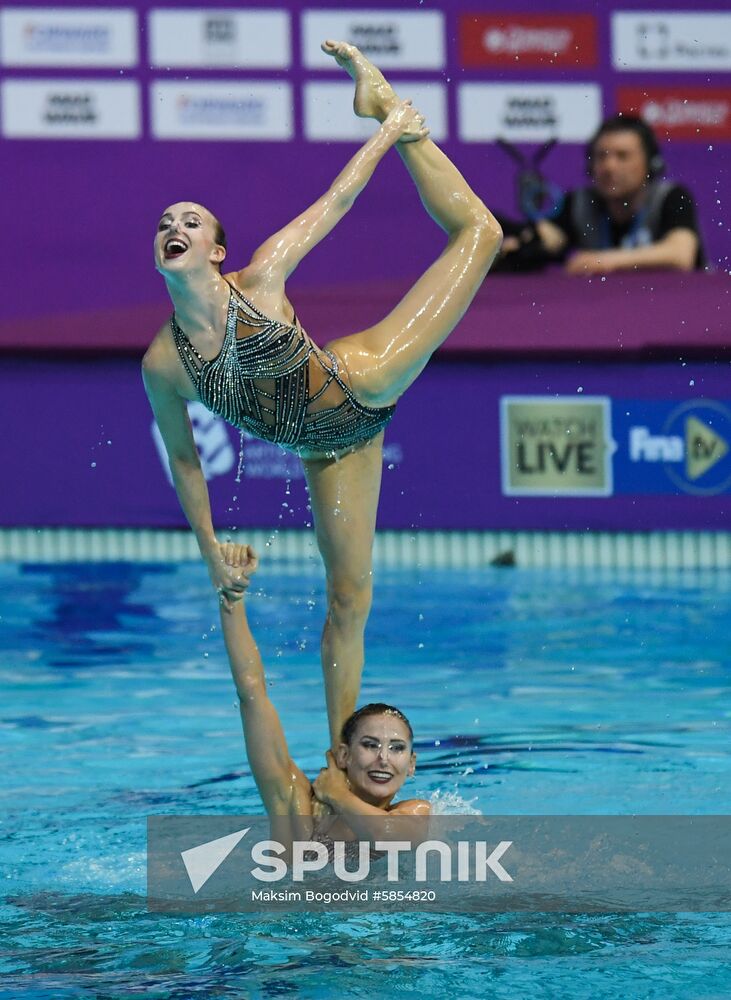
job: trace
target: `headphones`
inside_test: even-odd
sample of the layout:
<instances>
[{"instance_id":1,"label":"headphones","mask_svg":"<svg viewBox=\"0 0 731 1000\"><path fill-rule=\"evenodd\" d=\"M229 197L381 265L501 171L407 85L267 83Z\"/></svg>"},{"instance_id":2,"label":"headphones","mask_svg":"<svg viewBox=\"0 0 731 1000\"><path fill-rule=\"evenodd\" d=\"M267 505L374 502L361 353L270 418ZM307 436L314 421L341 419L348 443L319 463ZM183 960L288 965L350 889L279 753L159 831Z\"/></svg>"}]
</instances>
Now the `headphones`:
<instances>
[{"instance_id":1,"label":"headphones","mask_svg":"<svg viewBox=\"0 0 731 1000\"><path fill-rule=\"evenodd\" d=\"M625 116L620 114L603 122L586 147L586 164L588 176L592 178L593 154L594 148L598 140L604 135L624 131L632 132L639 137L646 157L648 180L653 181L665 173L666 166L655 134L650 126L638 116L630 115Z\"/></svg>"}]
</instances>

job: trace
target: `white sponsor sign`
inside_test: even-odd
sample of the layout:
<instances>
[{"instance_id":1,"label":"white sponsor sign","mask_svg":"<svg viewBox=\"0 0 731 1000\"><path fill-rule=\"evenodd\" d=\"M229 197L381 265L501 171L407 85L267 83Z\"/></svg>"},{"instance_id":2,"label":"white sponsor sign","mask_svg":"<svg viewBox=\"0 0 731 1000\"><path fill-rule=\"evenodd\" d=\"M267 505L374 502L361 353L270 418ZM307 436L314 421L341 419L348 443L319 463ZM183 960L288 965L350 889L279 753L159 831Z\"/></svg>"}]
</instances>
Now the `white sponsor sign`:
<instances>
[{"instance_id":1,"label":"white sponsor sign","mask_svg":"<svg viewBox=\"0 0 731 1000\"><path fill-rule=\"evenodd\" d=\"M138 58L136 11L128 9L82 7L65 9L34 7L7 7L0 12L0 60L6 66L91 67L124 67L136 65Z\"/></svg>"},{"instance_id":2,"label":"white sponsor sign","mask_svg":"<svg viewBox=\"0 0 731 1000\"><path fill-rule=\"evenodd\" d=\"M244 140L250 139L289 140L293 135L291 85L284 82L230 81L211 82L157 81L152 84L150 90L152 135L158 139Z\"/></svg>"},{"instance_id":3,"label":"white sponsor sign","mask_svg":"<svg viewBox=\"0 0 731 1000\"><path fill-rule=\"evenodd\" d=\"M2 83L2 133L5 138L112 139L134 139L140 136L140 108L139 85L134 81L62 80L45 80L7 80Z\"/></svg>"},{"instance_id":4,"label":"white sponsor sign","mask_svg":"<svg viewBox=\"0 0 731 1000\"><path fill-rule=\"evenodd\" d=\"M216 7L196 10L172 9L153 9L149 16L150 61L154 67L209 67L288 68L291 62L290 15L285 10L260 10L246 11Z\"/></svg>"},{"instance_id":5,"label":"white sponsor sign","mask_svg":"<svg viewBox=\"0 0 731 1000\"><path fill-rule=\"evenodd\" d=\"M307 82L304 86L304 126L305 138L311 141L337 141L356 142L365 141L379 126L374 119L363 119L355 116L353 109L353 86L351 82ZM447 111L446 88L440 83L411 82L398 80L399 96L412 99L415 107L425 115L431 138L440 141L447 138Z\"/></svg>"},{"instance_id":6,"label":"white sponsor sign","mask_svg":"<svg viewBox=\"0 0 731 1000\"><path fill-rule=\"evenodd\" d=\"M441 11L404 11L384 9L380 10L314 10L304 12L302 22L303 33L302 40L304 66L311 69L337 68L333 59L321 52L321 44L325 39L343 40L355 45L381 68L442 69L445 63L445 40L444 17Z\"/></svg>"},{"instance_id":7,"label":"white sponsor sign","mask_svg":"<svg viewBox=\"0 0 731 1000\"><path fill-rule=\"evenodd\" d=\"M472 142L492 141L501 138L511 141L542 142L552 138L570 142L583 142L590 138L600 123L602 112L601 90L598 85L591 83L569 84L504 84L464 83L458 87L459 136L463 141Z\"/></svg>"},{"instance_id":8,"label":"white sponsor sign","mask_svg":"<svg viewBox=\"0 0 731 1000\"><path fill-rule=\"evenodd\" d=\"M612 55L614 68L621 70L646 70L731 71L731 13L717 12L676 12L648 11L644 12L617 12L612 14Z\"/></svg>"}]
</instances>

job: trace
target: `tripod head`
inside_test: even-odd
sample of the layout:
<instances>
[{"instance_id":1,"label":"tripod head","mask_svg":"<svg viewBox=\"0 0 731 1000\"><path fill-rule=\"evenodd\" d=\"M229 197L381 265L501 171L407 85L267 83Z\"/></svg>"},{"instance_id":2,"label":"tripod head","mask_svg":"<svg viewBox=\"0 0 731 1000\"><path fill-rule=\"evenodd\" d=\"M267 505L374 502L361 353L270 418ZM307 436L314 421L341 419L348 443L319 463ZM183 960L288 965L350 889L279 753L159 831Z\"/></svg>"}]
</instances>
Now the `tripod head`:
<instances>
[{"instance_id":1,"label":"tripod head","mask_svg":"<svg viewBox=\"0 0 731 1000\"><path fill-rule=\"evenodd\" d=\"M555 138L549 140L528 156L513 144L499 137L497 143L519 166L516 178L518 208L525 217L532 222L555 214L560 209L564 196L564 191L557 185L546 178L540 170L540 165L557 143Z\"/></svg>"}]
</instances>

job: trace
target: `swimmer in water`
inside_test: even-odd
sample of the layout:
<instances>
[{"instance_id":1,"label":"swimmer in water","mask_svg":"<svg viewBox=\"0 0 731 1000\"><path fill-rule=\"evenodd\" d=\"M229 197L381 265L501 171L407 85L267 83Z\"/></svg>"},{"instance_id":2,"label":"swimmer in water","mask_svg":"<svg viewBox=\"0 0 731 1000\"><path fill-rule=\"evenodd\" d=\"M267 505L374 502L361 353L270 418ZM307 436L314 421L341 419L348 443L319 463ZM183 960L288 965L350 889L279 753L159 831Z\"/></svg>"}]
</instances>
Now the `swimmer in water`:
<instances>
[{"instance_id":1,"label":"swimmer in water","mask_svg":"<svg viewBox=\"0 0 731 1000\"><path fill-rule=\"evenodd\" d=\"M247 620L244 595L258 562L252 547L228 542L222 546L222 560L241 585L227 610L221 605L221 621L230 667L238 695L248 761L266 810L277 831L277 839L314 839L329 847L336 841L378 838L383 834L383 816L427 816L431 807L427 800L411 799L394 804L394 798L415 769L412 728L402 711L384 704L366 705L345 720L335 751L327 750L326 765L312 783L290 757L281 722L268 694L262 660ZM318 802L330 808L330 814L317 809Z\"/></svg>"},{"instance_id":2,"label":"swimmer in water","mask_svg":"<svg viewBox=\"0 0 731 1000\"><path fill-rule=\"evenodd\" d=\"M452 163L429 138L423 116L406 101L401 101L377 68L352 45L327 40L322 47L355 81L354 113L381 123L318 201L258 248L244 269L221 274L227 243L220 222L200 203L182 202L167 207L160 220L154 246L156 266L164 278L176 312L151 343L143 362L144 382L169 459L176 491L225 610L230 610L241 586L225 563L213 526L209 499L186 409L187 401L198 400L234 425L296 452L303 461L318 545L325 564L328 606L321 648L332 748L338 747L343 724L356 705L364 657L363 638L372 598L372 551L381 478L383 430L393 414L395 404L460 319L474 297L501 245L501 228ZM448 236L443 252L386 318L368 329L335 339L320 350L302 329L285 292L285 281L305 256L345 215L385 154L395 145L429 213Z\"/></svg>"}]
</instances>

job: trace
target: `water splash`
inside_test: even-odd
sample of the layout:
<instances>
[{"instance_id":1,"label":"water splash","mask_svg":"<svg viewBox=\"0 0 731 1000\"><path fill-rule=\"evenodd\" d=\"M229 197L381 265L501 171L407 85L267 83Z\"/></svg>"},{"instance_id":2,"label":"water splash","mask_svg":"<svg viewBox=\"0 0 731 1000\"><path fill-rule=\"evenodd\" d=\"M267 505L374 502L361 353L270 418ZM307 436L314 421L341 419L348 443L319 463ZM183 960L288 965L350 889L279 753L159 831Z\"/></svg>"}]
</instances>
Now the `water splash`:
<instances>
[{"instance_id":1,"label":"water splash","mask_svg":"<svg viewBox=\"0 0 731 1000\"><path fill-rule=\"evenodd\" d=\"M237 468L235 480L236 484L240 483L244 468L244 431L240 429L240 443L239 447Z\"/></svg>"},{"instance_id":2,"label":"water splash","mask_svg":"<svg viewBox=\"0 0 731 1000\"><path fill-rule=\"evenodd\" d=\"M455 787L454 791L438 789L433 792L429 799L432 816L443 815L481 815L480 811L474 807L473 803L478 800L476 796L466 800Z\"/></svg>"}]
</instances>

